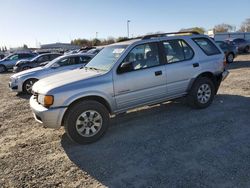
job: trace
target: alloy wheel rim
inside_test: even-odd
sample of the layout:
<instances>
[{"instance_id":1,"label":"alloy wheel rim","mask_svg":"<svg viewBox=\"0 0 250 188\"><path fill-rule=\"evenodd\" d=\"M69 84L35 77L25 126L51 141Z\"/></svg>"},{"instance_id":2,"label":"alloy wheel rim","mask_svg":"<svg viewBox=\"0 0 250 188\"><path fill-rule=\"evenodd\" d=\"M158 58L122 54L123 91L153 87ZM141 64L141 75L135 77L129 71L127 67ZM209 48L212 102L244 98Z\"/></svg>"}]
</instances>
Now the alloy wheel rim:
<instances>
[{"instance_id":1,"label":"alloy wheel rim","mask_svg":"<svg viewBox=\"0 0 250 188\"><path fill-rule=\"evenodd\" d=\"M84 111L80 116L78 116L76 123L76 129L79 134L84 137L91 137L97 134L100 130L102 126L103 120L101 114L94 110L86 110L88 111Z\"/></svg>"},{"instance_id":2,"label":"alloy wheel rim","mask_svg":"<svg viewBox=\"0 0 250 188\"><path fill-rule=\"evenodd\" d=\"M229 62L233 62L234 57L233 56L232 54L229 54L228 59Z\"/></svg>"},{"instance_id":3,"label":"alloy wheel rim","mask_svg":"<svg viewBox=\"0 0 250 188\"><path fill-rule=\"evenodd\" d=\"M199 88L197 94L197 98L200 103L205 104L208 102L211 96L211 89L209 85L210 84L202 84Z\"/></svg>"},{"instance_id":4,"label":"alloy wheel rim","mask_svg":"<svg viewBox=\"0 0 250 188\"><path fill-rule=\"evenodd\" d=\"M26 83L25 87L27 92L30 93L31 93L32 87L34 83L31 79L28 83Z\"/></svg>"}]
</instances>

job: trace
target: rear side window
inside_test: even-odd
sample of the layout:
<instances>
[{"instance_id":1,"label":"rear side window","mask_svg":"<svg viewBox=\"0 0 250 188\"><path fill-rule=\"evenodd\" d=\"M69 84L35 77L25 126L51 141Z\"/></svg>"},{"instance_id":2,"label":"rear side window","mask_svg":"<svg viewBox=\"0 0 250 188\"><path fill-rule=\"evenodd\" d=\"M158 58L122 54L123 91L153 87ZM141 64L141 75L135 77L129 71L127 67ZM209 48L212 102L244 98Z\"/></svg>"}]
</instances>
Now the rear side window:
<instances>
[{"instance_id":1,"label":"rear side window","mask_svg":"<svg viewBox=\"0 0 250 188\"><path fill-rule=\"evenodd\" d=\"M182 40L172 40L168 41L164 41L163 44L166 56L167 61L168 63L172 63L179 62L192 59L194 55L194 53L190 46L184 41Z\"/></svg>"},{"instance_id":2,"label":"rear side window","mask_svg":"<svg viewBox=\"0 0 250 188\"><path fill-rule=\"evenodd\" d=\"M202 49L205 54L209 56L218 54L222 53L219 50L209 39L205 38L195 38L193 39L196 44Z\"/></svg>"}]
</instances>

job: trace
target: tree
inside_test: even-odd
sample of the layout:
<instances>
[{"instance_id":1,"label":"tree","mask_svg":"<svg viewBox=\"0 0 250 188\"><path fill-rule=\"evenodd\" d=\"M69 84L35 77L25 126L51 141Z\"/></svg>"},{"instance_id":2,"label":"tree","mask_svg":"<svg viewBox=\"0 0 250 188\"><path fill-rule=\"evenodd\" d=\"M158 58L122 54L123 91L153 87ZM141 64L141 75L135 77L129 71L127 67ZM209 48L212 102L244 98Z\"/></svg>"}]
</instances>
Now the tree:
<instances>
[{"instance_id":1,"label":"tree","mask_svg":"<svg viewBox=\"0 0 250 188\"><path fill-rule=\"evenodd\" d=\"M239 31L242 32L250 32L250 18L247 18L241 25Z\"/></svg>"},{"instance_id":2,"label":"tree","mask_svg":"<svg viewBox=\"0 0 250 188\"><path fill-rule=\"evenodd\" d=\"M97 46L101 45L101 41L98 39L96 38L92 40L92 44L93 46Z\"/></svg>"},{"instance_id":3,"label":"tree","mask_svg":"<svg viewBox=\"0 0 250 188\"><path fill-rule=\"evenodd\" d=\"M222 24L215 25L214 28L214 32L217 33L228 32L233 31L234 28L235 27L229 24L222 23Z\"/></svg>"},{"instance_id":4,"label":"tree","mask_svg":"<svg viewBox=\"0 0 250 188\"><path fill-rule=\"evenodd\" d=\"M71 41L71 45L72 44L80 46L84 46L82 47L87 46L92 46L92 42L86 39L82 39L78 38L79 39L75 39Z\"/></svg>"},{"instance_id":5,"label":"tree","mask_svg":"<svg viewBox=\"0 0 250 188\"><path fill-rule=\"evenodd\" d=\"M23 46L24 49L28 49L28 47L25 43Z\"/></svg>"},{"instance_id":6,"label":"tree","mask_svg":"<svg viewBox=\"0 0 250 188\"><path fill-rule=\"evenodd\" d=\"M181 29L180 32L193 31L197 32L201 34L204 34L205 33L205 29L201 27L192 27L194 28Z\"/></svg>"},{"instance_id":7,"label":"tree","mask_svg":"<svg viewBox=\"0 0 250 188\"><path fill-rule=\"evenodd\" d=\"M129 40L128 37L118 37L116 40L116 42L120 42Z\"/></svg>"}]
</instances>

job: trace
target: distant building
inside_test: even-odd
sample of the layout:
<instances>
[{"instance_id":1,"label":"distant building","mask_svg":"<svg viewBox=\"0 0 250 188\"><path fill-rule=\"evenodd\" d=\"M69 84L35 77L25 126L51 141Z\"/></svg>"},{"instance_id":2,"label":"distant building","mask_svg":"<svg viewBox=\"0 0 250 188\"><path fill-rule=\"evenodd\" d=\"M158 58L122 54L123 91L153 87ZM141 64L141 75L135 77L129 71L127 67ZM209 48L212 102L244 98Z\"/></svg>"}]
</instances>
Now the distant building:
<instances>
[{"instance_id":1,"label":"distant building","mask_svg":"<svg viewBox=\"0 0 250 188\"><path fill-rule=\"evenodd\" d=\"M69 43L54 43L50 44L45 44L41 45L41 49L56 49L71 50L80 49L80 46L71 44Z\"/></svg>"}]
</instances>

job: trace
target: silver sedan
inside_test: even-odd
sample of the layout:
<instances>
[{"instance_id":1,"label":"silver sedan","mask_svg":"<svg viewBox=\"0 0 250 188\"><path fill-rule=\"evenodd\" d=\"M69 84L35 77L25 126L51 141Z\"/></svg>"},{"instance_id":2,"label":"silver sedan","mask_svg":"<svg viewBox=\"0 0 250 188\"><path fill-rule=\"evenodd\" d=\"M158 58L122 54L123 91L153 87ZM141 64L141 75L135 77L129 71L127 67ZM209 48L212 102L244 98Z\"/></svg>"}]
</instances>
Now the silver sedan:
<instances>
[{"instance_id":1,"label":"silver sedan","mask_svg":"<svg viewBox=\"0 0 250 188\"><path fill-rule=\"evenodd\" d=\"M90 54L70 54L72 55L67 55L61 56L48 63L48 64L42 67L39 67L20 72L10 77L9 87L12 91L17 92L23 92L29 94L31 93L31 90L34 83L39 80L46 77L59 73L63 72L68 71L82 67L88 63L94 56Z\"/></svg>"}]
</instances>

